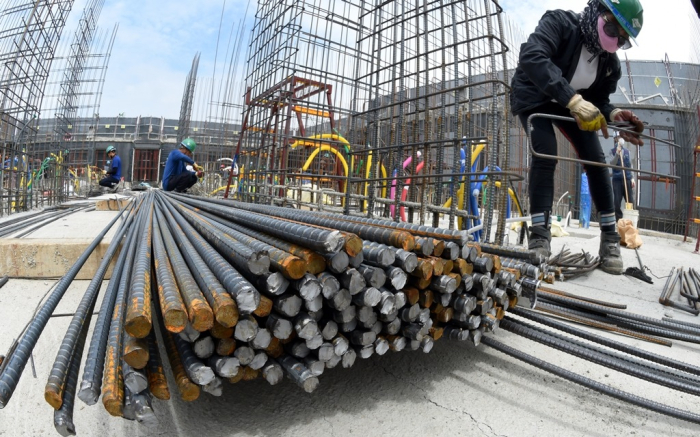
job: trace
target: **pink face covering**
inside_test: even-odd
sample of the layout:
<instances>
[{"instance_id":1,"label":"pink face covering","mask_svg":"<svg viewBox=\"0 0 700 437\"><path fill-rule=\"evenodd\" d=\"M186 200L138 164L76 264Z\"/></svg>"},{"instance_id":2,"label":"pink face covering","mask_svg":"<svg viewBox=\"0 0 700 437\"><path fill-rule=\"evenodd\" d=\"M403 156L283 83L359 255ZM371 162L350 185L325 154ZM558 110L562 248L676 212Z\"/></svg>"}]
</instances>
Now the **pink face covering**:
<instances>
[{"instance_id":1,"label":"pink face covering","mask_svg":"<svg viewBox=\"0 0 700 437\"><path fill-rule=\"evenodd\" d=\"M618 44L618 38L609 36L605 33L604 28L605 22L601 15L599 16L597 24L598 35L600 44L602 49L610 53L615 53L619 49Z\"/></svg>"}]
</instances>

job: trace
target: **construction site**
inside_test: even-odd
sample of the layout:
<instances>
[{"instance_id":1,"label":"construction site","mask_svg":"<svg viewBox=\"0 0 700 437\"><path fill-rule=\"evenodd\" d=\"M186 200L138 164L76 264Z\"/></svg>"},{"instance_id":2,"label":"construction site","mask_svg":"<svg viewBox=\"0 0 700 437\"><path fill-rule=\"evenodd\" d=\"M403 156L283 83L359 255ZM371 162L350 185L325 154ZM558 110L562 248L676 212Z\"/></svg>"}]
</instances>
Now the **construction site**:
<instances>
[{"instance_id":1,"label":"construction site","mask_svg":"<svg viewBox=\"0 0 700 437\"><path fill-rule=\"evenodd\" d=\"M556 131L557 156L536 152L531 129L512 113L512 84L527 35L500 0L410 1L257 0L237 23L221 21L212 75L201 68L211 50L188 54L179 117L99 113L110 78L112 54L120 50L119 24L102 15L105 0L5 0L0 3L0 345L0 436L249 435L287 436L404 435L526 436L699 435L700 427L700 207L700 19L689 2L679 16L690 22L691 60L638 60L618 51L622 75L608 102L644 120L642 132L610 121L610 138L597 132L607 163L582 161L563 132ZM621 206L623 218L617 222L624 272L614 276L601 270L602 221L592 206L586 173L593 165L632 175L634 189ZM530 168L536 158L556 161L549 255L531 249ZM182 155L191 163L192 186L173 190L172 157ZM628 144L630 164L612 164L619 135L636 134L645 144ZM533 113L531 122L556 115Z\"/></svg>"}]
</instances>

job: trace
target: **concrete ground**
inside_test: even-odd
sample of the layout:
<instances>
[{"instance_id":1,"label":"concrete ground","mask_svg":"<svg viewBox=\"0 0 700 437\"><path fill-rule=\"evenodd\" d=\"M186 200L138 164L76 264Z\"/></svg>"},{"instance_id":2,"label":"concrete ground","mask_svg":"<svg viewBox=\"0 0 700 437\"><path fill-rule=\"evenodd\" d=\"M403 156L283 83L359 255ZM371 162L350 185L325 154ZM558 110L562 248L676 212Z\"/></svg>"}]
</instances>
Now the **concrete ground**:
<instances>
[{"instance_id":1,"label":"concrete ground","mask_svg":"<svg viewBox=\"0 0 700 437\"><path fill-rule=\"evenodd\" d=\"M661 435L690 436L700 435L700 426L663 416L591 391L508 357L488 347L439 340L430 354L419 352L390 353L357 361L353 369L334 368L321 376L319 389L308 395L288 380L274 387L261 380L225 385L223 397L215 398L203 393L199 400L186 404L175 396L168 402L153 400L160 424L156 430L109 416L100 404L90 407L77 400L75 419L78 435L87 436L270 436L381 436L425 435L430 436L657 436ZM0 412L0 436L35 436L54 435L52 410L43 399L43 387L70 318L52 318L34 350L36 378L28 365L10 404ZM600 382L680 409L698 412L697 398L633 378L544 347L500 329L492 335L502 342ZM654 317L670 315L678 319L700 323L698 318L662 307L657 301L665 280L659 279L652 285L624 276L613 276L597 271L574 281L554 284L554 288L627 305L630 311ZM5 351L30 318L34 308L55 281L11 279L0 291L0 351ZM694 244L664 237L643 236L642 259L656 276L667 276L672 266L700 266L700 256L692 254ZM677 342L670 348L612 335L617 340L699 365L700 345ZM553 240L554 252L563 246L598 253L597 229L574 229L571 236ZM73 312L88 281L76 281L67 292L55 313ZM634 251L622 249L626 266L638 266Z\"/></svg>"}]
</instances>

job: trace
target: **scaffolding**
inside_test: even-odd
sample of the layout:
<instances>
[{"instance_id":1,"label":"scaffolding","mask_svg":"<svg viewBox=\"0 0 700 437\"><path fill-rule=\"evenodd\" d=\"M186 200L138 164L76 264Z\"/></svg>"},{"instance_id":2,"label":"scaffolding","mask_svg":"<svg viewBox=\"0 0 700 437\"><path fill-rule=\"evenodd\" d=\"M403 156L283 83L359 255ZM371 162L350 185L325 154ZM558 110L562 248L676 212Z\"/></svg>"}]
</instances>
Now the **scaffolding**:
<instances>
[{"instance_id":1,"label":"scaffolding","mask_svg":"<svg viewBox=\"0 0 700 437\"><path fill-rule=\"evenodd\" d=\"M29 150L37 135L37 122L47 80L58 42L73 4L73 0L35 1L8 0L4 2L0 14L0 89L0 137L2 165L0 176L2 183L2 193L0 197L0 215L26 210L45 203L59 202L63 199L62 184L56 184L39 195L32 195L37 191L33 181L44 180L38 175L44 166ZM61 179L63 174L57 166L54 177Z\"/></svg>"}]
</instances>

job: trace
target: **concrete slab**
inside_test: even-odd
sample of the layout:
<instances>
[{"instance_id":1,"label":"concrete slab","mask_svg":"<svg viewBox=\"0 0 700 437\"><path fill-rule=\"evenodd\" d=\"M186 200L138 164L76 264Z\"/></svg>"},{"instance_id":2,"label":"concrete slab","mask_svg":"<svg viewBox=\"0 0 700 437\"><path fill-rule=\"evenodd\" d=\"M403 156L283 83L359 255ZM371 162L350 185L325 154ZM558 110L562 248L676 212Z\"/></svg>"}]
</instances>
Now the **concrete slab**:
<instances>
[{"instance_id":1,"label":"concrete slab","mask_svg":"<svg viewBox=\"0 0 700 437\"><path fill-rule=\"evenodd\" d=\"M22 238L0 238L0 275L7 275L17 278L57 278L62 276L68 271L75 261L119 212L110 209L109 211L79 211L44 226ZM101 243L82 268L78 275L77 279L91 279L100 263L118 227L116 224L107 233ZM107 275L108 280L111 273L111 267Z\"/></svg>"},{"instance_id":2,"label":"concrete slab","mask_svg":"<svg viewBox=\"0 0 700 437\"><path fill-rule=\"evenodd\" d=\"M88 407L77 401L75 418L78 436L152 436L156 435L207 436L340 436L353 435L376 436L626 436L698 436L700 427L653 413L580 387L501 354L483 345L477 347L440 339L431 353L411 352L392 353L358 361L353 368L327 370L320 378L321 384L314 394L306 394L287 379L273 388L263 381L243 382L235 385L225 384L222 398L214 398L203 393L199 400L188 404L175 397L169 402L153 401L161 425L153 430L109 416L100 404ZM56 435L52 423L52 410L43 399L43 387L70 319L61 318L50 321L34 351L37 379L27 367L12 401L0 414L0 436ZM498 340L565 368L611 386L685 410L697 411L697 399L572 357L500 330L493 335ZM651 285L623 276L613 276L598 271L570 282L554 284L555 288L628 305L631 311L654 317L670 314L679 319L700 323L697 318L669 310L656 302L664 283L662 278ZM52 282L11 279L0 291L0 351L5 351L30 317L35 307ZM673 265L700 266L700 257L691 253L695 245L657 237L645 237L640 254L656 276L666 276ZM668 348L618 336L607 335L620 341L689 362L700 363L700 346L679 342ZM565 244L573 250L585 249L597 254L597 230L575 230L575 236L555 239L553 244L555 251ZM72 312L88 282L78 281L68 291L56 312ZM627 265L637 265L634 251L622 250Z\"/></svg>"},{"instance_id":3,"label":"concrete slab","mask_svg":"<svg viewBox=\"0 0 700 437\"><path fill-rule=\"evenodd\" d=\"M118 211L128 206L129 200L128 198L123 198L119 199L105 199L97 200L96 205L96 211Z\"/></svg>"}]
</instances>

